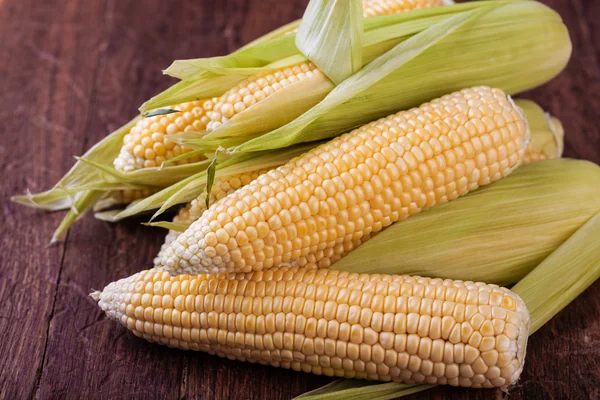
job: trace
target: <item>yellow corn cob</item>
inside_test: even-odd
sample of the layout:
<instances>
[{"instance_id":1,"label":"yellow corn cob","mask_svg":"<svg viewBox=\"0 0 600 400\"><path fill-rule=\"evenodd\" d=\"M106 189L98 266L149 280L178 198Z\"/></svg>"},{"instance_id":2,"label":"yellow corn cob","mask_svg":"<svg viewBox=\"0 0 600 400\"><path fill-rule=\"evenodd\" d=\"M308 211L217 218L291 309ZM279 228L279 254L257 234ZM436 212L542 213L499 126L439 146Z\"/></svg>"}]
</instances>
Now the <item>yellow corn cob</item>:
<instances>
[{"instance_id":1,"label":"yellow corn cob","mask_svg":"<svg viewBox=\"0 0 600 400\"><path fill-rule=\"evenodd\" d=\"M263 174L269 171L269 169L259 169L255 171L247 172L225 177L216 180L212 187L209 202L211 204L231 194L240 188L248 184ZM202 214L206 209L206 191L200 195L200 196L181 208L177 215L173 218L173 223L183 223L190 224L199 219ZM179 236L180 232L170 229L165 238L165 240L155 260L155 263L161 259L165 251L174 240Z\"/></svg>"},{"instance_id":2,"label":"yellow corn cob","mask_svg":"<svg viewBox=\"0 0 600 400\"><path fill-rule=\"evenodd\" d=\"M224 357L331 376L412 383L446 384L469 387L506 387L516 382L523 368L529 327L529 315L520 297L503 287L478 283L404 276L353 274L338 271L288 267L282 267L258 272L172 277L166 272L156 269L142 272L110 284L103 291L91 294L109 317L119 321L136 335L150 341L182 349L199 350Z\"/></svg>"},{"instance_id":3,"label":"yellow corn cob","mask_svg":"<svg viewBox=\"0 0 600 400\"><path fill-rule=\"evenodd\" d=\"M230 118L284 87L303 79L324 79L321 72L311 63L302 63L280 70L257 74L245 80L228 91L219 98L189 102L168 107L181 112L146 118L138 122L124 138L122 147L118 156L114 161L115 168L122 172L130 172L141 168L158 167L165 161L190 151L188 147L177 144L167 137L172 134L189 131L211 131ZM445 4L444 0L363 0L364 17L390 14L412 10L439 6ZM199 161L201 157L196 156L176 161L178 165Z\"/></svg>"},{"instance_id":4,"label":"yellow corn cob","mask_svg":"<svg viewBox=\"0 0 600 400\"><path fill-rule=\"evenodd\" d=\"M141 119L123 138L123 145L118 156L114 161L114 165L117 170L124 172L130 172L141 168L158 167L165 161L192 150L169 140L168 136L180 132L205 130L209 120L206 113L213 109L215 99L210 100L202 100L179 104L169 108L180 112ZM178 161L177 164L182 164L199 161L200 157L196 156L188 159Z\"/></svg>"},{"instance_id":5,"label":"yellow corn cob","mask_svg":"<svg viewBox=\"0 0 600 400\"><path fill-rule=\"evenodd\" d=\"M174 273L187 273L261 270L286 263L302 266L315 264L320 267L327 267L359 244L365 238L389 225L437 204L446 202L506 175L519 164L523 156L528 129L524 117L501 90L478 87L460 91L425 104L418 108L396 114L371 123L322 145L278 168L263 175L251 184L215 203L165 250L159 265Z\"/></svg>"}]
</instances>

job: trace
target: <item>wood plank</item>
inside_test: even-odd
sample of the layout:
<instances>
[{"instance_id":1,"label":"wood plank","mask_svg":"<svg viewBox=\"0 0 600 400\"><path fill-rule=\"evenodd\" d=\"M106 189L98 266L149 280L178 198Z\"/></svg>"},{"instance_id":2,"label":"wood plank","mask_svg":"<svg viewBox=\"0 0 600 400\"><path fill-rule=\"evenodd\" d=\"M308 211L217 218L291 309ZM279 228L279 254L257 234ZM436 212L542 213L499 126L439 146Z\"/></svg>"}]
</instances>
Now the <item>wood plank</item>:
<instances>
[{"instance_id":1,"label":"wood plank","mask_svg":"<svg viewBox=\"0 0 600 400\"><path fill-rule=\"evenodd\" d=\"M39 390L39 398L63 398L74 392L85 398L97 396L104 398L177 398L187 354L152 345L133 337L125 330L107 319L88 295L91 288L99 288L116 279L124 277L149 266L164 236L164 231L139 226L140 220L114 226L88 218L75 225L70 237L64 259L64 272L56 297L56 309L49 333L47 357ZM189 46L197 46L204 52L216 54L224 52L214 33L196 41L188 40L192 34L202 37L202 25L189 19L187 24L172 23L190 15L190 10L184 6L171 10L167 3L155 2L142 9L136 2L98 3L106 7L92 13L104 17L90 23L89 30L80 33L89 40L101 39L102 45L97 47L100 54L95 75L86 77L95 89L88 100L96 112L89 120L86 132L90 141L95 142L136 113L137 105L169 84L169 79L146 79L151 75L156 76L173 58L171 50L173 43L183 43ZM89 4L78 2L78 9L89 11ZM169 14L171 22L167 24L164 19L155 16ZM184 50L187 55L195 51L191 47Z\"/></svg>"},{"instance_id":2,"label":"wood plank","mask_svg":"<svg viewBox=\"0 0 600 400\"><path fill-rule=\"evenodd\" d=\"M3 207L3 233L0 237L0 247L4 255L0 276L0 331L5 339L0 342L0 362L3 372L0 376L0 399L33 398L38 384L46 351L49 322L55 310L56 287L60 279L64 244L46 248L51 233L62 217L17 206L8 199L11 195L24 193L26 188L37 191L47 188L48 184L57 180L72 161L71 155L80 153L83 148L83 138L68 140L73 132L81 131L88 107L84 98L90 89L85 83L67 74L70 60L60 57L69 39L68 32L75 28L62 19L65 12L52 4L21 0L7 0L1 4L0 23L0 46L1 98L0 113L3 144L0 148L0 167L3 179L0 191ZM91 54L81 68L93 67L97 60Z\"/></svg>"}]
</instances>

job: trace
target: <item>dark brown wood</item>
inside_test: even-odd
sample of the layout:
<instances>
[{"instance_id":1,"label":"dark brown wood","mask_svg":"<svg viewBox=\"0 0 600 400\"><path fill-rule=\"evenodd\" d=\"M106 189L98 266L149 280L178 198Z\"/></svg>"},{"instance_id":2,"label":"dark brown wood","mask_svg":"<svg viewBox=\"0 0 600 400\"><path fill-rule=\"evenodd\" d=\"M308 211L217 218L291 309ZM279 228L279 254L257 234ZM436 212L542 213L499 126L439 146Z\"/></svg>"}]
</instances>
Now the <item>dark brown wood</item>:
<instances>
[{"instance_id":1,"label":"dark brown wood","mask_svg":"<svg viewBox=\"0 0 600 400\"><path fill-rule=\"evenodd\" d=\"M0 249L3 255L0 271L0 399L56 398L147 399L287 399L331 381L327 378L225 360L203 354L172 350L144 342L104 317L87 293L150 265L164 234L161 230L142 227L137 220L111 225L87 217L77 223L65 240L51 247L45 246L62 215L41 212L17 206L8 200L11 194L48 189L72 164L72 155L82 154L87 148L134 115L139 104L173 82L159 73L174 59L225 54L264 33L301 16L307 0L232 0L228 1L90 0L0 0L0 121L0 161L3 219ZM600 397L600 282L596 283L531 338L523 380L511 391L511 399L596 399ZM564 73L543 87L524 94L563 120L567 132L566 155L600 163L600 5L594 0L544 0L561 14L570 30L574 46L573 58ZM438 388L410 397L414 399L502 399L502 392Z\"/></svg>"}]
</instances>

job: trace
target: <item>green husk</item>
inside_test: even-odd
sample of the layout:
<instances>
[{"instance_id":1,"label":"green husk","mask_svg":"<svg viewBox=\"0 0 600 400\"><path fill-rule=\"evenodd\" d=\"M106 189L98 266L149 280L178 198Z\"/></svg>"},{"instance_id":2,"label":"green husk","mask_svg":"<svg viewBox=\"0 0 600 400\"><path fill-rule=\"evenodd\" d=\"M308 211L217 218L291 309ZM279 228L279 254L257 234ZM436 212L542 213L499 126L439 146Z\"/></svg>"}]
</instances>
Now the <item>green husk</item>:
<instances>
[{"instance_id":1,"label":"green husk","mask_svg":"<svg viewBox=\"0 0 600 400\"><path fill-rule=\"evenodd\" d=\"M369 381L343 379L339 379L333 382L315 390L308 392L294 398L294 399L315 400L332 400L336 399L353 400L360 400L364 399L369 400L389 400L430 389L436 385L414 384L384 383Z\"/></svg>"},{"instance_id":2,"label":"green husk","mask_svg":"<svg viewBox=\"0 0 600 400\"><path fill-rule=\"evenodd\" d=\"M361 0L311 0L306 9L296 37L296 47L328 77L337 85L353 74L360 70L362 66L363 8Z\"/></svg>"},{"instance_id":3,"label":"green husk","mask_svg":"<svg viewBox=\"0 0 600 400\"><path fill-rule=\"evenodd\" d=\"M205 190L208 176L206 169L198 173L180 181L146 198L131 204L129 207L117 213L113 212L95 214L101 219L113 222L138 214L157 209L152 218L156 218L170 208L178 204L190 201L197 197ZM280 165L304 153L316 145L311 143L307 145L300 145L276 151L270 151L254 154L238 154L231 156L222 153L218 154L220 158L216 172L216 179L220 176L229 176L237 174Z\"/></svg>"},{"instance_id":4,"label":"green husk","mask_svg":"<svg viewBox=\"0 0 600 400\"><path fill-rule=\"evenodd\" d=\"M524 278L511 289L523 299L531 315L531 323L530 334L534 333L556 314L565 307L600 277L600 211L570 237L570 238Z\"/></svg>"},{"instance_id":5,"label":"green husk","mask_svg":"<svg viewBox=\"0 0 600 400\"><path fill-rule=\"evenodd\" d=\"M600 278L600 240L600 213L599 212L584 224L568 239L511 289L522 298L530 313L530 336L534 333L579 295ZM357 400L384 400L403 397L416 392L431 389L435 385L409 385L398 383L375 383L340 379L311 392L301 395L296 399L314 400L352 399Z\"/></svg>"},{"instance_id":6,"label":"green husk","mask_svg":"<svg viewBox=\"0 0 600 400\"><path fill-rule=\"evenodd\" d=\"M54 211L66 209L72 206L75 202L75 196L77 192L68 189L78 186L88 186L95 185L103 181L102 177L98 170L81 161L88 160L95 162L104 162L109 158L111 163L118 152L122 144L123 136L138 122L141 117L137 117L109 135L86 152L54 187L50 190L37 194L33 194L29 193L23 196L15 196L11 198L14 202L31 207Z\"/></svg>"},{"instance_id":7,"label":"green husk","mask_svg":"<svg viewBox=\"0 0 600 400\"><path fill-rule=\"evenodd\" d=\"M84 215L94 204L98 200L102 197L103 193L98 191L88 190L90 191L84 191L79 193L74 203L53 234L50 244L57 242L68 230L73 223Z\"/></svg>"},{"instance_id":8,"label":"green husk","mask_svg":"<svg viewBox=\"0 0 600 400\"><path fill-rule=\"evenodd\" d=\"M393 58L386 54L397 67L393 72L379 70L377 74L390 73L386 76L368 76L364 83L367 88L358 93L352 93L357 86L351 85L341 88L346 82L357 81L356 77L368 68L370 64L336 88L321 103L290 123L274 131L240 144L235 150L240 152L263 150L305 141L323 139L396 111L418 105L425 101L462 88L479 85L498 87L511 94L536 86L550 79L563 69L570 55L571 47L567 31L560 18L555 12L536 2L499 3L493 2L476 2L483 7L469 12L485 12L472 22L459 27L455 32L440 39L438 43L430 47L416 47L411 49L414 57L410 58L406 52L397 52ZM442 35L444 31L435 29L449 20L467 12L453 14L395 47L414 40L425 45L426 41L416 39L430 28ZM459 6L442 7L452 9Z\"/></svg>"},{"instance_id":9,"label":"green husk","mask_svg":"<svg viewBox=\"0 0 600 400\"><path fill-rule=\"evenodd\" d=\"M600 210L600 167L590 162L564 159L537 162L519 168L509 176L463 197L414 216L391 226L334 264L331 268L354 272L420 275L456 279L481 281L506 285L516 282L523 277L566 240L582 225ZM393 248L393 258L389 255Z\"/></svg>"},{"instance_id":10,"label":"green husk","mask_svg":"<svg viewBox=\"0 0 600 400\"><path fill-rule=\"evenodd\" d=\"M558 119L545 112L541 107L534 102L529 100L516 100L515 103L526 113L531 133L531 146L537 152L543 153L549 158L561 158L564 148L564 130L562 125Z\"/></svg>"}]
</instances>

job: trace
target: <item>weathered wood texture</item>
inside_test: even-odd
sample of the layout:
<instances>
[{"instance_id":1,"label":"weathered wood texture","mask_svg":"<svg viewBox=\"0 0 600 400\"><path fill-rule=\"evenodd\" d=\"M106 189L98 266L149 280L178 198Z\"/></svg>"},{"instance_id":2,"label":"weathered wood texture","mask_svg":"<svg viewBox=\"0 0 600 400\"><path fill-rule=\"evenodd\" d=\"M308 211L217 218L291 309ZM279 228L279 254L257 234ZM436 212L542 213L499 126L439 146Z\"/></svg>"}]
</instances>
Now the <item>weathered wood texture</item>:
<instances>
[{"instance_id":1,"label":"weathered wood texture","mask_svg":"<svg viewBox=\"0 0 600 400\"><path fill-rule=\"evenodd\" d=\"M215 399L287 399L331 381L327 378L229 361L202 354L175 351L146 343L105 318L87 294L93 289L149 266L165 233L140 226L136 220L111 226L88 217L79 222L60 245L45 247L61 216L19 207L8 200L11 194L47 189L72 165L72 158L134 115L139 104L172 83L159 72L174 59L223 54L301 15L307 0L183 1L174 3L157 0L0 0L0 133L1 194L3 211L0 282L0 399L141 398L171 399L188 398ZM600 397L600 281L532 337L524 378L512 392L511 399L584 399ZM575 54L566 71L548 85L526 94L563 120L567 133L566 155L600 163L600 5L596 0L544 0L561 13L571 31ZM442 398L461 399L502 398L501 392L442 388L412 396L416 399Z\"/></svg>"}]
</instances>

